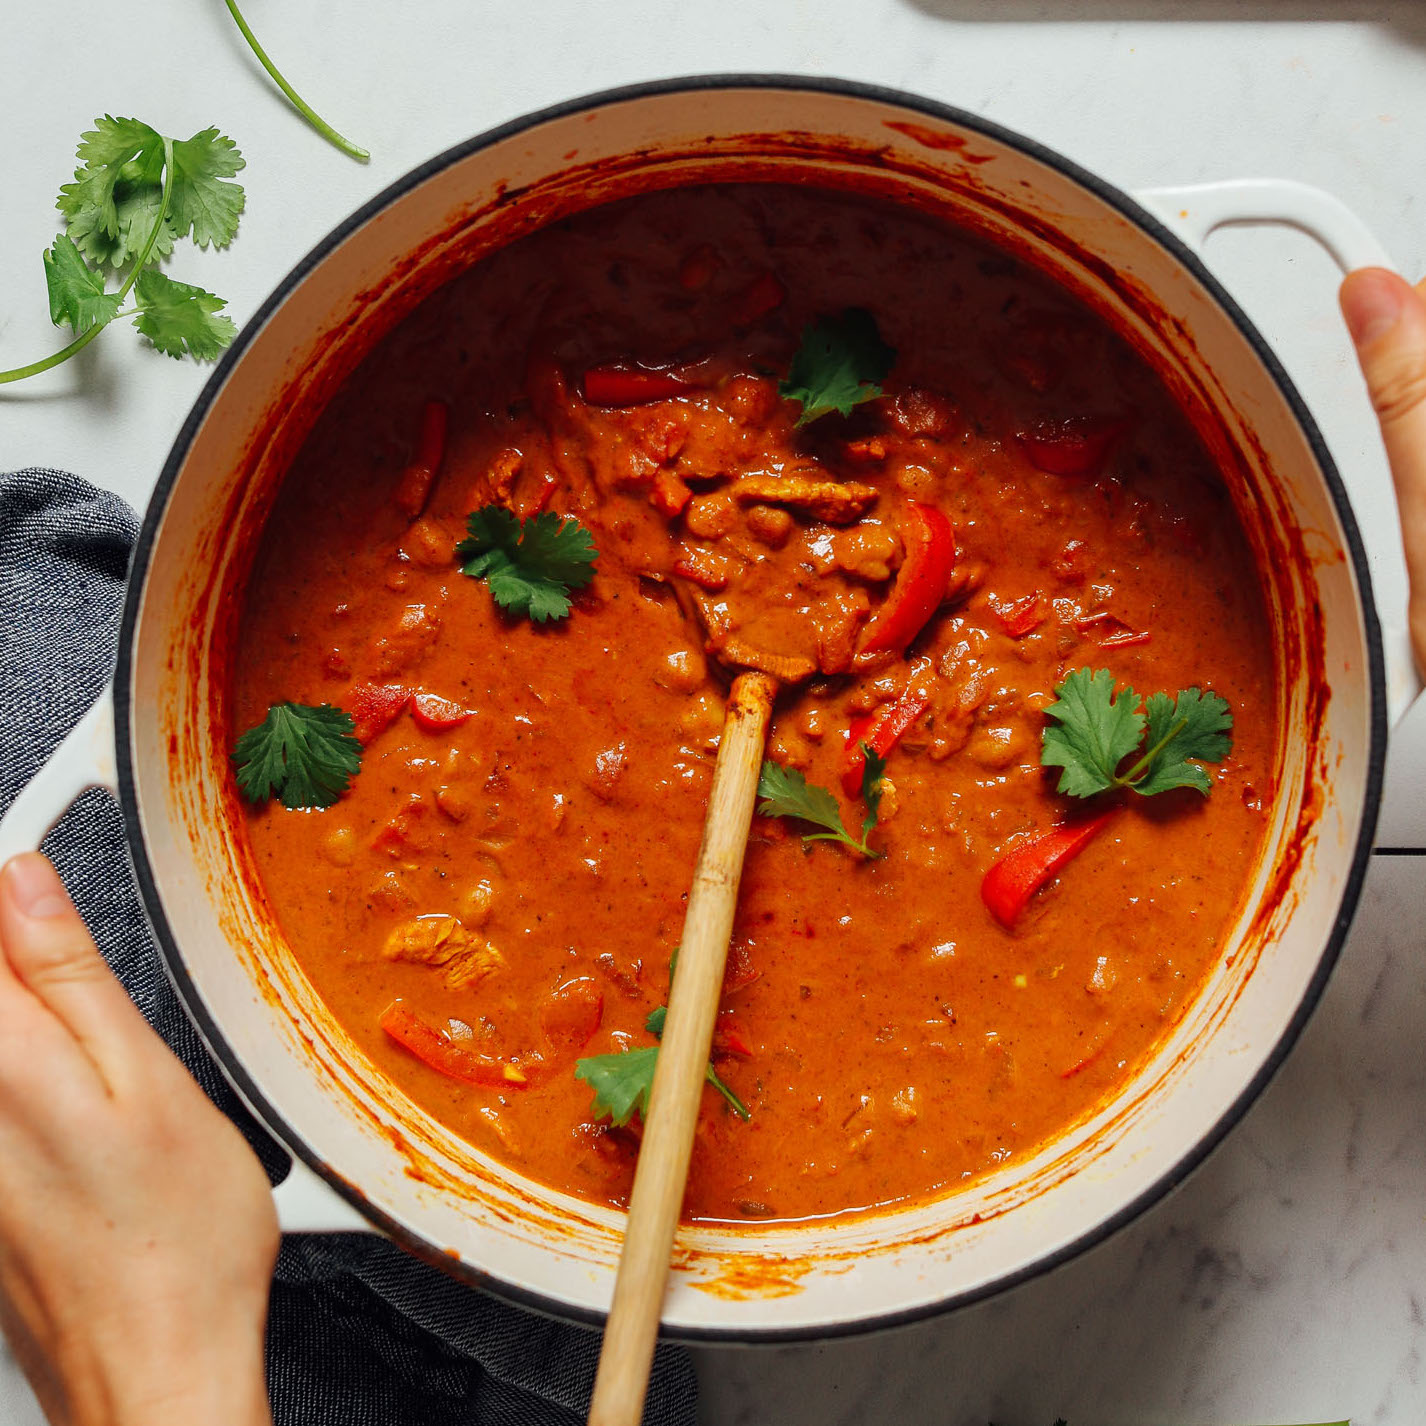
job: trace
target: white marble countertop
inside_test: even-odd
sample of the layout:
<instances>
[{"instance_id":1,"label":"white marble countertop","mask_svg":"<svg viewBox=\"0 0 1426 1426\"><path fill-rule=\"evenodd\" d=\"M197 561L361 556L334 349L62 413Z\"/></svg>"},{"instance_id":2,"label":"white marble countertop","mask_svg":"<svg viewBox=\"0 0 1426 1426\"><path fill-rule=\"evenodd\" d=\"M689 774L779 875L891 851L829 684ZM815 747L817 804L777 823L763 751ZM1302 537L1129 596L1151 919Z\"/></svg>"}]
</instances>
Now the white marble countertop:
<instances>
[{"instance_id":1,"label":"white marble countertop","mask_svg":"<svg viewBox=\"0 0 1426 1426\"><path fill-rule=\"evenodd\" d=\"M1426 272L1426 2L1401 0L730 0L703 7L634 0L596 7L576 0L423 0L421 6L248 2L247 16L277 61L318 110L374 152L368 167L344 159L299 123L256 67L217 0L145 0L145 43L136 43L133 14L85 0L62 19L50 6L8 6L0 112L10 125L0 249L6 258L0 368L27 362L63 344L48 321L39 255L55 234L54 193L70 172L76 138L98 113L132 114L180 136L215 123L244 149L248 207L230 252L184 255L171 271L225 295L238 322L334 223L417 162L478 131L548 103L615 84L700 72L767 71L843 76L901 87L975 111L1048 144L1126 188L1244 175L1294 177L1331 189L1369 222L1405 272ZM1142 1426L1339 1420L1418 1426L1426 1417L1426 1074L1419 1048L1426 1015L1426 894L1417 857L1378 857L1338 972L1296 1051L1258 1105L1184 1188L1097 1250L993 1302L888 1335L816 1347L698 1352L705 1421L1033 1426ZM66 467L142 505L204 371L148 352L127 328L106 333L76 362L0 394L0 470L34 462ZM1304 237L1233 232L1214 240L1212 261L1286 359L1342 463L1374 461L1368 415L1335 313L1335 272ZM1386 842L1426 846L1426 799L1401 794L1426 768L1426 709L1393 754ZM0 1424L28 1426L41 1418L12 1363L0 1355Z\"/></svg>"}]
</instances>

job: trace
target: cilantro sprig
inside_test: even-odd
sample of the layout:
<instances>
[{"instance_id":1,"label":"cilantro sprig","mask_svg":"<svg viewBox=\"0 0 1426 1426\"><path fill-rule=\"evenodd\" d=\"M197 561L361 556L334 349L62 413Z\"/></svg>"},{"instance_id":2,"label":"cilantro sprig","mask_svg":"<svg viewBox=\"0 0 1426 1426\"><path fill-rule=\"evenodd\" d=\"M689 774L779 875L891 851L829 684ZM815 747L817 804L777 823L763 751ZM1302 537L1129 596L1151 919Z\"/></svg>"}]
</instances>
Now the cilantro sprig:
<instances>
[{"instance_id":1,"label":"cilantro sprig","mask_svg":"<svg viewBox=\"0 0 1426 1426\"><path fill-rule=\"evenodd\" d=\"M354 733L354 721L351 715L329 704L313 706L287 702L270 706L264 721L242 734L236 741L233 758L238 786L250 801L261 804L276 794L287 809L328 808L336 802L360 769L362 748Z\"/></svg>"},{"instance_id":2,"label":"cilantro sprig","mask_svg":"<svg viewBox=\"0 0 1426 1426\"><path fill-rule=\"evenodd\" d=\"M154 265L171 254L177 242L189 237L201 248L227 246L235 236L245 199L243 187L231 179L245 164L233 141L210 127L185 140L175 140L136 119L105 116L81 137L73 180L62 186L56 204L66 227L43 257L51 320L72 329L76 338L59 351L30 364L0 372L0 384L17 381L55 367L80 352L112 321L128 316L155 347L169 356L211 360L231 342L237 327L222 311L226 301L204 290L168 277ZM111 276L120 280L112 291L108 286ZM132 293L133 306L123 306Z\"/></svg>"},{"instance_id":3,"label":"cilantro sprig","mask_svg":"<svg viewBox=\"0 0 1426 1426\"><path fill-rule=\"evenodd\" d=\"M770 759L764 761L757 786L758 815L790 818L806 822L824 830L802 834L803 845L819 840L841 842L869 859L879 859L886 854L869 846L869 834L876 826L883 789L883 779L886 762L864 742L860 745L865 758L860 795L867 810L862 823L860 841L847 831L836 797L824 786L809 783L799 770L784 767Z\"/></svg>"},{"instance_id":4,"label":"cilantro sprig","mask_svg":"<svg viewBox=\"0 0 1426 1426\"><path fill-rule=\"evenodd\" d=\"M609 1117L614 1126L626 1126L634 1114L646 1117L660 1046L651 1046L578 1059L574 1073L594 1090L592 1108L595 1118ZM721 1079L710 1060L706 1068L705 1079L745 1122L751 1118L750 1111L732 1089ZM667 1013L667 1006L659 1006L647 1016L645 1029L657 1038L661 1038Z\"/></svg>"},{"instance_id":5,"label":"cilantro sprig","mask_svg":"<svg viewBox=\"0 0 1426 1426\"><path fill-rule=\"evenodd\" d=\"M577 520L546 512L521 520L505 508L489 504L468 516L468 537L458 544L455 552L465 574L485 579L497 604L510 613L527 616L536 623L567 617L570 609L569 592L586 587L593 577L597 552L589 532Z\"/></svg>"},{"instance_id":6,"label":"cilantro sprig","mask_svg":"<svg viewBox=\"0 0 1426 1426\"><path fill-rule=\"evenodd\" d=\"M1231 751L1233 718L1226 699L1193 686L1173 696L1160 692L1143 701L1130 686L1116 692L1114 676L1108 670L1075 669L1055 690L1057 700L1044 710L1052 723L1043 730L1041 765L1062 768L1058 792L1087 798L1112 789L1128 788L1146 797L1179 787L1192 787L1207 796L1213 785L1201 763L1221 761Z\"/></svg>"},{"instance_id":7,"label":"cilantro sprig","mask_svg":"<svg viewBox=\"0 0 1426 1426\"><path fill-rule=\"evenodd\" d=\"M341 151L360 162L368 162L370 153L346 138L316 113L298 94L273 63L251 30L234 0L226 0L227 7L240 32L265 70L296 109L315 130Z\"/></svg>"},{"instance_id":8,"label":"cilantro sprig","mask_svg":"<svg viewBox=\"0 0 1426 1426\"><path fill-rule=\"evenodd\" d=\"M779 385L779 396L800 402L802 410L795 425L800 428L834 411L847 416L855 406L881 396L880 382L888 375L896 359L896 351L882 340L873 315L864 308L847 308L839 315L822 317L806 325L786 378Z\"/></svg>"}]
</instances>

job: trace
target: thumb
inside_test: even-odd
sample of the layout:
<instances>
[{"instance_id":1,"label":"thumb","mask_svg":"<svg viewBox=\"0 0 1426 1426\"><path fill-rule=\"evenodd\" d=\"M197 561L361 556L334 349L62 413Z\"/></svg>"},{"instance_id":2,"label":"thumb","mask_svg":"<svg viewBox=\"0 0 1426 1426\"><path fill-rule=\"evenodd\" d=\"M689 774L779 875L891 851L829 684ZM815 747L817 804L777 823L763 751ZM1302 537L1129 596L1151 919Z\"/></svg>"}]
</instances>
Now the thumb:
<instances>
[{"instance_id":1,"label":"thumb","mask_svg":"<svg viewBox=\"0 0 1426 1426\"><path fill-rule=\"evenodd\" d=\"M158 1042L94 946L87 929L48 860L36 853L16 857L0 869L0 947L8 971L54 1014L86 1052L112 1090L125 1088L136 1063L141 1063Z\"/></svg>"},{"instance_id":2,"label":"thumb","mask_svg":"<svg viewBox=\"0 0 1426 1426\"><path fill-rule=\"evenodd\" d=\"M1397 494L1410 588L1410 626L1417 665L1426 673L1426 280L1416 289L1398 275L1381 268L1365 268L1349 274L1341 288L1340 301L1379 420Z\"/></svg>"}]
</instances>

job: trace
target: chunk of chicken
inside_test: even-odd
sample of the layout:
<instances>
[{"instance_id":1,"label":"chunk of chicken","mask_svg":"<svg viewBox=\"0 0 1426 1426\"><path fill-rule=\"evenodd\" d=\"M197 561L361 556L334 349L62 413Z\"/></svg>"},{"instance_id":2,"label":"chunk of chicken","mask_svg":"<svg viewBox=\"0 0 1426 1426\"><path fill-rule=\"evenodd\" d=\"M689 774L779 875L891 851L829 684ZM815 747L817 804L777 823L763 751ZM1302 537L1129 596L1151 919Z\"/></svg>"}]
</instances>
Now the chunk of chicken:
<instances>
[{"instance_id":1,"label":"chunk of chicken","mask_svg":"<svg viewBox=\"0 0 1426 1426\"><path fill-rule=\"evenodd\" d=\"M492 945L466 928L458 919L449 915L436 914L418 916L400 924L392 930L382 948L382 954L388 959L432 966L443 969L445 987L454 990L476 984L486 976L504 966L504 959Z\"/></svg>"},{"instance_id":2,"label":"chunk of chicken","mask_svg":"<svg viewBox=\"0 0 1426 1426\"><path fill-rule=\"evenodd\" d=\"M841 482L820 478L816 471L801 471L779 476L769 475L749 475L737 480L731 488L734 498L745 504L759 503L787 506L830 524L847 525L861 518L878 498L877 489L855 481Z\"/></svg>"}]
</instances>

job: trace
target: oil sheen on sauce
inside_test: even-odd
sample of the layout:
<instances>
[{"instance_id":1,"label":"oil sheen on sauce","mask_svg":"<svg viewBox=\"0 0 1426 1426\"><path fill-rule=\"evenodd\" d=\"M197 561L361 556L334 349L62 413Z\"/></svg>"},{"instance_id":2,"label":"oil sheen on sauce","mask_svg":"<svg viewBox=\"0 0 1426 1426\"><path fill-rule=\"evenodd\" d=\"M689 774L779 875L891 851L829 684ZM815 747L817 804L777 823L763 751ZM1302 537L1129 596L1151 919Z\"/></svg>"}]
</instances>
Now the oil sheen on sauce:
<instances>
[{"instance_id":1,"label":"oil sheen on sauce","mask_svg":"<svg viewBox=\"0 0 1426 1426\"><path fill-rule=\"evenodd\" d=\"M323 414L287 476L250 581L235 663L234 735L279 701L349 705L360 686L396 683L450 700L473 715L454 728L424 730L407 712L371 739L353 789L328 811L290 812L273 803L245 814L255 865L295 957L354 1040L410 1098L518 1172L600 1203L626 1200L638 1134L595 1122L575 1058L655 1043L643 1024L665 997L705 807L726 687L666 573L678 559L764 579L773 622L778 591L795 576L821 664L817 677L778 705L769 755L839 794L847 727L916 681L928 708L890 754L875 862L826 842L804 848L792 823L755 818L730 956L717 1070L752 1110L746 1123L706 1092L684 1215L732 1222L834 1215L946 1192L1050 1140L1109 1096L1180 1014L1221 953L1267 824L1276 738L1271 637L1253 560L1214 465L1153 374L1097 318L1025 266L947 227L867 199L769 185L677 190L598 209L516 242L436 293L370 356ZM1144 694L1200 685L1228 699L1236 721L1232 756L1210 770L1214 791L1133 799L1008 931L982 905L980 879L1004 849L1068 812L1038 758L1044 707L1066 672L1103 667ZM579 516L601 551L597 575L566 621L541 627L503 616L452 556L469 512L493 500ZM867 308L898 355L882 399L800 431L777 387L807 321L851 307ZM864 674L845 669L860 621L887 595L907 500L937 505L954 523L958 555L947 601L904 658ZM394 998L530 1070L523 1085L482 1087L443 1077L388 1039L377 1019ZM620 410L586 405L579 375L608 361L681 364L701 381L696 392ZM863 519L828 524L805 506L732 496L735 480L814 473L876 491ZM395 502L429 400L450 410L445 450L425 510L413 520ZM415 918L453 916L476 948L469 975L389 952ZM1101 461L1084 475L1036 468L1034 440L1046 431L1110 431ZM1012 605L1040 616L1019 633Z\"/></svg>"}]
</instances>

